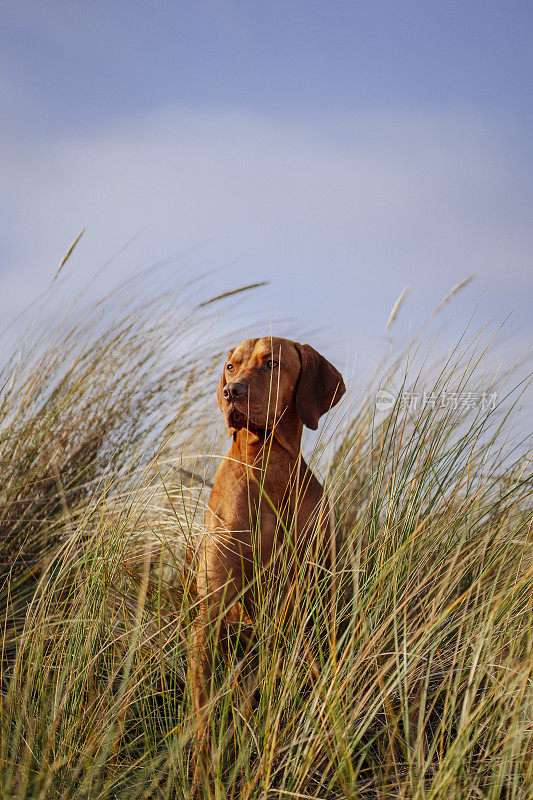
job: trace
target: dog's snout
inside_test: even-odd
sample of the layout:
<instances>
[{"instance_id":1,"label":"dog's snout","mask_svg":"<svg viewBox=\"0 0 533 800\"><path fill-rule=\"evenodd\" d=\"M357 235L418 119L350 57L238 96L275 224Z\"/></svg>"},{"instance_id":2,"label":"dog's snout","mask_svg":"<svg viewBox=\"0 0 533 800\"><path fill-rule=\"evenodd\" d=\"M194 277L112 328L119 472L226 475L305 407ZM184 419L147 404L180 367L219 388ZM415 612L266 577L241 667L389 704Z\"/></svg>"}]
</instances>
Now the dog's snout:
<instances>
[{"instance_id":1,"label":"dog's snout","mask_svg":"<svg viewBox=\"0 0 533 800\"><path fill-rule=\"evenodd\" d=\"M224 399L228 401L232 401L241 396L247 394L248 388L245 384L237 382L233 382L225 385L222 392Z\"/></svg>"}]
</instances>

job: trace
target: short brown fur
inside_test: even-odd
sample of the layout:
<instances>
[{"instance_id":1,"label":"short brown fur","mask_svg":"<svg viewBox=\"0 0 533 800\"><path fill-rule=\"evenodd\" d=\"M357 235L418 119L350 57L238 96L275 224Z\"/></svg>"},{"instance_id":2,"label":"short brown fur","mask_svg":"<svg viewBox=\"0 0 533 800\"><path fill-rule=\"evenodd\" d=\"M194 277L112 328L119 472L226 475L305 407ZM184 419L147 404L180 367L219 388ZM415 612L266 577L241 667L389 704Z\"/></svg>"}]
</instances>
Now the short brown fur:
<instances>
[{"instance_id":1,"label":"short brown fur","mask_svg":"<svg viewBox=\"0 0 533 800\"><path fill-rule=\"evenodd\" d=\"M233 443L216 473L206 516L206 530L196 554L196 584L199 608L190 649L190 677L201 737L205 739L205 707L210 691L213 640L207 644L212 621L222 619L224 624L247 617L253 620L255 610L251 585L263 567L276 568L277 547L284 526L292 531L298 551L304 552L310 534L318 527L329 532L328 514L322 486L304 462L300 450L303 425L316 430L319 418L338 402L345 390L342 376L329 362L309 345L277 337L245 340L231 351L225 365L216 396ZM258 541L252 541L259 512L260 518Z\"/></svg>"}]
</instances>

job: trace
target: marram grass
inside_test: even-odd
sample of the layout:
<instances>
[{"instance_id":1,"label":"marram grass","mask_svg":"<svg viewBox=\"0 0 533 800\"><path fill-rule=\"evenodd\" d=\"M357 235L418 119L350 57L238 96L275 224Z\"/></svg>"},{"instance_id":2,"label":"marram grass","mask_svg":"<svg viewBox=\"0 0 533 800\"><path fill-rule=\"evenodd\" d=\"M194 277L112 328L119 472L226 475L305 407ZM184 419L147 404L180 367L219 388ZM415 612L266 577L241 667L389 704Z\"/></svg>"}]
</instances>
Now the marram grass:
<instances>
[{"instance_id":1,"label":"marram grass","mask_svg":"<svg viewBox=\"0 0 533 800\"><path fill-rule=\"evenodd\" d=\"M226 655L217 666L210 709L210 753L199 794L207 798L306 798L528 800L533 796L531 478L527 444L512 431L522 386L514 387L512 373L492 382L480 366L488 360L480 337L431 368L410 350L387 370L381 386L398 399L385 414L375 414L375 384L367 394L341 406L314 454L335 508L339 548L334 574L327 574L318 553L308 553L313 566L296 586L299 614L287 614L274 581L261 598L254 635L230 636ZM2 372L0 401L1 691L0 794L2 798L178 799L190 797L195 723L186 670L194 598L183 556L185 543L199 537L213 462L225 446L214 438L214 390L221 361L210 333L218 305L196 301L185 294L141 304L111 297L87 314L31 337ZM497 395L490 407L445 404L434 399L467 391ZM414 409L401 403L401 389L431 398Z\"/></svg>"}]
</instances>

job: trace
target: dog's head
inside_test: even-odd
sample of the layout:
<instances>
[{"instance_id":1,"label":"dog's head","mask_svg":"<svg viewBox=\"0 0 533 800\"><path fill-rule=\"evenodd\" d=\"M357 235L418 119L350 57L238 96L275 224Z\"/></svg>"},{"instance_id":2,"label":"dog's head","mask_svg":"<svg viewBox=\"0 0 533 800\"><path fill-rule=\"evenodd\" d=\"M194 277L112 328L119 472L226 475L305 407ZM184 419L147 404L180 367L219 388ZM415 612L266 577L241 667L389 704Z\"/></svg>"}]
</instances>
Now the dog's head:
<instances>
[{"instance_id":1,"label":"dog's head","mask_svg":"<svg viewBox=\"0 0 533 800\"><path fill-rule=\"evenodd\" d=\"M309 428L316 430L321 416L337 403L345 391L343 379L335 367L309 345L277 337L264 337L243 341L231 351L226 361L217 394L217 399L225 418L230 435L244 427L259 434L271 430L296 413L300 421Z\"/></svg>"}]
</instances>

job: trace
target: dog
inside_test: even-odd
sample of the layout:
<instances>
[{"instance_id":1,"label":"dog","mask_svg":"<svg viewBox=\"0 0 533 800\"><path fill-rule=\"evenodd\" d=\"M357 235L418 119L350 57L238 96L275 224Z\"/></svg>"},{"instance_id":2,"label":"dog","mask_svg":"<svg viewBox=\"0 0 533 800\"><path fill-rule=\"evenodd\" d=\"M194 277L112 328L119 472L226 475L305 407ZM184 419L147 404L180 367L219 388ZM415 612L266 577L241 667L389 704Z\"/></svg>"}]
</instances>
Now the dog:
<instances>
[{"instance_id":1,"label":"dog","mask_svg":"<svg viewBox=\"0 0 533 800\"><path fill-rule=\"evenodd\" d=\"M198 614L194 623L190 648L189 673L201 740L205 731L205 709L210 693L213 653L219 645L221 628L243 620L253 621L256 612L253 585L262 569L275 570L280 541L289 529L294 539L296 554L305 554L309 538L318 527L326 533L321 545L328 547L329 515L323 487L304 462L300 450L303 425L316 431L320 417L336 404L345 392L343 378L336 368L309 345L277 337L264 337L243 341L228 354L216 396L233 444L215 474L205 522L205 532L196 551L196 588ZM299 569L300 559L296 556L292 570Z\"/></svg>"}]
</instances>

